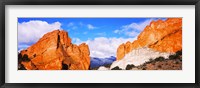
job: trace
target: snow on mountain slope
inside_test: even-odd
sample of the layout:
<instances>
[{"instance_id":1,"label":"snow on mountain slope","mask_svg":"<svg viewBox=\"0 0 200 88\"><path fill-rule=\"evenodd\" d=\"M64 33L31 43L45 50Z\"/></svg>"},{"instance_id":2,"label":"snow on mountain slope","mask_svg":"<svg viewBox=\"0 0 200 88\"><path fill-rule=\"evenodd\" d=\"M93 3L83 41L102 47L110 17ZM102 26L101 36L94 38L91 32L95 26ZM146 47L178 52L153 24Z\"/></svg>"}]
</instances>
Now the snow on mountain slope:
<instances>
[{"instance_id":1,"label":"snow on mountain slope","mask_svg":"<svg viewBox=\"0 0 200 88\"><path fill-rule=\"evenodd\" d=\"M103 66L102 66L97 69L99 70L108 70L110 69Z\"/></svg>"},{"instance_id":2,"label":"snow on mountain slope","mask_svg":"<svg viewBox=\"0 0 200 88\"><path fill-rule=\"evenodd\" d=\"M93 57L89 58L91 59L90 64L91 62L90 67L90 68L94 68L106 65L111 64L116 60L116 57L112 56L107 58L101 58Z\"/></svg>"}]
</instances>

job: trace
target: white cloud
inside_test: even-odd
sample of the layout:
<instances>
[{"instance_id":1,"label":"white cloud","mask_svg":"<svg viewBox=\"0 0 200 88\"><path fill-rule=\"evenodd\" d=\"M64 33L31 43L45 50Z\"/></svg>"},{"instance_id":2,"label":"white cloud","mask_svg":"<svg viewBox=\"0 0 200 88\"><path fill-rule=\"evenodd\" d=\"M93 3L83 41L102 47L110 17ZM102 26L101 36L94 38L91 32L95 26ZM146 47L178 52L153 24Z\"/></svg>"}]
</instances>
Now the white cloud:
<instances>
[{"instance_id":1,"label":"white cloud","mask_svg":"<svg viewBox=\"0 0 200 88\"><path fill-rule=\"evenodd\" d=\"M77 26L73 26L74 27L70 28L74 30L78 28Z\"/></svg>"},{"instance_id":2,"label":"white cloud","mask_svg":"<svg viewBox=\"0 0 200 88\"><path fill-rule=\"evenodd\" d=\"M119 34L120 34L124 33L125 35L133 37L138 35L140 31L141 32L148 24L149 26L150 22L154 19L147 19L149 20L145 20L144 22L137 23L133 23L126 25L122 26L121 29L114 30L113 32Z\"/></svg>"},{"instance_id":3,"label":"white cloud","mask_svg":"<svg viewBox=\"0 0 200 88\"><path fill-rule=\"evenodd\" d=\"M141 31L148 25L149 25L152 20L153 19L148 19L150 20L145 20L144 22L138 23L132 23L128 25L123 26L123 29L127 30L130 29L135 29L139 31Z\"/></svg>"},{"instance_id":4,"label":"white cloud","mask_svg":"<svg viewBox=\"0 0 200 88\"><path fill-rule=\"evenodd\" d=\"M79 27L75 26L76 25L72 22L71 22L67 24L67 27L74 30L78 28Z\"/></svg>"},{"instance_id":5,"label":"white cloud","mask_svg":"<svg viewBox=\"0 0 200 88\"><path fill-rule=\"evenodd\" d=\"M90 56L93 57L106 58L104 57L116 56L116 52L118 47L119 47L120 44L125 43L128 41L129 41L133 42L132 41L136 39L134 38L114 38L116 37L110 38L102 37L98 37L93 40L90 40L90 39L86 41L82 41L79 39L78 38L74 39L75 44L79 45L80 44L84 42L87 44L88 44L90 51Z\"/></svg>"},{"instance_id":6,"label":"white cloud","mask_svg":"<svg viewBox=\"0 0 200 88\"><path fill-rule=\"evenodd\" d=\"M132 32L125 32L126 35L135 37L135 36L139 35L139 33L134 31L130 31Z\"/></svg>"},{"instance_id":7,"label":"white cloud","mask_svg":"<svg viewBox=\"0 0 200 88\"><path fill-rule=\"evenodd\" d=\"M72 43L74 43L78 45L84 42L82 41L78 38L72 38Z\"/></svg>"},{"instance_id":8,"label":"white cloud","mask_svg":"<svg viewBox=\"0 0 200 88\"><path fill-rule=\"evenodd\" d=\"M95 35L102 36L106 36L106 33L104 32L100 32L102 33L98 33Z\"/></svg>"},{"instance_id":9,"label":"white cloud","mask_svg":"<svg viewBox=\"0 0 200 88\"><path fill-rule=\"evenodd\" d=\"M119 30L114 30L114 33L121 33L121 31Z\"/></svg>"},{"instance_id":10,"label":"white cloud","mask_svg":"<svg viewBox=\"0 0 200 88\"><path fill-rule=\"evenodd\" d=\"M81 26L85 25L81 22L79 22L79 25Z\"/></svg>"},{"instance_id":11,"label":"white cloud","mask_svg":"<svg viewBox=\"0 0 200 88\"><path fill-rule=\"evenodd\" d=\"M27 44L22 44L17 46L19 47L17 48L25 48L31 46Z\"/></svg>"},{"instance_id":12,"label":"white cloud","mask_svg":"<svg viewBox=\"0 0 200 88\"><path fill-rule=\"evenodd\" d=\"M85 33L85 35L89 32L83 32L84 35Z\"/></svg>"},{"instance_id":13,"label":"white cloud","mask_svg":"<svg viewBox=\"0 0 200 88\"><path fill-rule=\"evenodd\" d=\"M89 29L90 30L94 30L92 29L98 28L91 24L85 24L81 22L77 23L71 22L67 24L67 27L74 30L75 29L79 28L80 27L85 27Z\"/></svg>"},{"instance_id":14,"label":"white cloud","mask_svg":"<svg viewBox=\"0 0 200 88\"><path fill-rule=\"evenodd\" d=\"M26 44L19 44L18 47L18 52L19 52L24 49L28 48L30 45Z\"/></svg>"},{"instance_id":15,"label":"white cloud","mask_svg":"<svg viewBox=\"0 0 200 88\"><path fill-rule=\"evenodd\" d=\"M90 29L91 30L96 28L96 27L90 24L87 25L88 29Z\"/></svg>"},{"instance_id":16,"label":"white cloud","mask_svg":"<svg viewBox=\"0 0 200 88\"><path fill-rule=\"evenodd\" d=\"M32 21L20 23L18 23L18 44L24 43L22 44L34 43L38 41L39 39L40 38L45 34L48 32L50 32L54 30L61 29L61 23L59 22L55 22L51 24L47 23L46 21L32 20Z\"/></svg>"},{"instance_id":17,"label":"white cloud","mask_svg":"<svg viewBox=\"0 0 200 88\"><path fill-rule=\"evenodd\" d=\"M69 27L74 26L74 24L75 23L71 22L66 25Z\"/></svg>"}]
</instances>

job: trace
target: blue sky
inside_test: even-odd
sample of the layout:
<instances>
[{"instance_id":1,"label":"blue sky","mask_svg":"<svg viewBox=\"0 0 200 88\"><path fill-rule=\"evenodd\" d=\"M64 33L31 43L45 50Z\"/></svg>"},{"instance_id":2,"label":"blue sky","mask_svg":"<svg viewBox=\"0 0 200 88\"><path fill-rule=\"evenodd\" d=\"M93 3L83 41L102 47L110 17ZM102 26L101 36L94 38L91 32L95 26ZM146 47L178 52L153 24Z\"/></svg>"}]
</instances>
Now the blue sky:
<instances>
[{"instance_id":1,"label":"blue sky","mask_svg":"<svg viewBox=\"0 0 200 88\"><path fill-rule=\"evenodd\" d=\"M136 39L138 35L151 21L160 19L164 20L167 18L18 18L18 50L24 49L28 47L38 41L39 38L44 34L53 30L57 29L61 29L67 31L70 37L73 41L72 42L77 45L84 42L88 44L90 49L91 56L94 57L104 57L115 56L116 49L118 45L124 43L128 41L132 41Z\"/></svg>"}]
</instances>

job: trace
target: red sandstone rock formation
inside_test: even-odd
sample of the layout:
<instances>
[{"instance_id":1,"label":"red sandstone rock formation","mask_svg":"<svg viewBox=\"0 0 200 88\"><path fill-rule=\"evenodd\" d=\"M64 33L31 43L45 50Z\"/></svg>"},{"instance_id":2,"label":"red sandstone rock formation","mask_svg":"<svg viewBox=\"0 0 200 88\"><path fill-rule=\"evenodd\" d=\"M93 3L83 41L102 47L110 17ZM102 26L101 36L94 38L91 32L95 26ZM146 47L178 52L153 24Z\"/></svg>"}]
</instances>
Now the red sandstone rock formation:
<instances>
[{"instance_id":1,"label":"red sandstone rock formation","mask_svg":"<svg viewBox=\"0 0 200 88\"><path fill-rule=\"evenodd\" d=\"M118 60L122 59L125 55L126 54L130 52L132 50L140 47L144 47L145 46L161 52L176 52L180 50L182 50L182 18L170 18L165 21L160 20L154 21L151 22L150 25L146 26L146 27L139 35L137 39L138 40L133 41L131 45L129 40L126 44L122 44L118 47L117 52L117 60Z\"/></svg>"},{"instance_id":2,"label":"red sandstone rock formation","mask_svg":"<svg viewBox=\"0 0 200 88\"><path fill-rule=\"evenodd\" d=\"M89 56L90 54L88 46L84 43L78 46L74 44L71 43L71 40L69 36L68 37L68 33L62 30L56 30L46 34L36 43L31 46L25 50L22 50L20 53L23 58L26 54L27 55L29 60L27 61L21 60L23 61L19 63L22 64L28 70L36 70L34 69L43 70L59 70L63 69L63 67L63 65L68 66L64 68L64 69L77 70L85 70L89 69L90 62L90 58Z\"/></svg>"}]
</instances>

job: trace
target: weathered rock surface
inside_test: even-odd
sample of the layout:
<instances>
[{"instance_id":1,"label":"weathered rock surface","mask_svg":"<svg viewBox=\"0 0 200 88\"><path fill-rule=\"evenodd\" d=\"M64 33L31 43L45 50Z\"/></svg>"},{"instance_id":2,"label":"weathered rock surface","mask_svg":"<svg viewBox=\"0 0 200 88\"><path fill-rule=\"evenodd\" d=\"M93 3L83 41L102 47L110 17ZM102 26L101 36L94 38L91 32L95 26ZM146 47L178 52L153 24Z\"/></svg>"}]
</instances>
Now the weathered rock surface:
<instances>
[{"instance_id":1,"label":"weathered rock surface","mask_svg":"<svg viewBox=\"0 0 200 88\"><path fill-rule=\"evenodd\" d=\"M118 67L122 69L126 69L127 65L131 65L138 66L143 64L151 60L153 60L159 57L162 57L167 59L169 56L175 54L173 53L162 52L162 53L147 47L141 47L143 48L138 48L133 50L124 56L123 59L115 61L114 61L110 67L110 69L112 69Z\"/></svg>"},{"instance_id":2,"label":"weathered rock surface","mask_svg":"<svg viewBox=\"0 0 200 88\"><path fill-rule=\"evenodd\" d=\"M165 59L161 57L157 58L154 60L149 61L142 65L138 66L132 67L133 68L129 70L182 70L182 51L178 51L178 52L175 53L177 54L172 55L167 59Z\"/></svg>"},{"instance_id":3,"label":"weathered rock surface","mask_svg":"<svg viewBox=\"0 0 200 88\"><path fill-rule=\"evenodd\" d=\"M74 69L89 69L90 62L90 58L89 55L90 55L89 51L89 47L84 43L79 46L75 45L73 45L73 44L67 48L67 53L69 56L69 58L73 61L71 61L71 65L70 65L69 69L73 70ZM63 63L68 64L70 63L70 62L66 62L69 60L67 60Z\"/></svg>"},{"instance_id":4,"label":"weathered rock surface","mask_svg":"<svg viewBox=\"0 0 200 88\"><path fill-rule=\"evenodd\" d=\"M116 57L117 55L117 60L119 60L124 57L126 53L125 52L125 44L124 43L120 45L117 50L117 54Z\"/></svg>"},{"instance_id":5,"label":"weathered rock surface","mask_svg":"<svg viewBox=\"0 0 200 88\"><path fill-rule=\"evenodd\" d=\"M151 22L150 25L146 26L144 30L140 33L137 39L130 44L130 42L129 40L126 44L122 44L118 47L117 52L117 60L118 60L122 59L125 55L134 49L140 48L142 47L146 47L162 52L166 52L171 53L176 52L180 50L182 50L182 18L170 18L165 21L160 20L154 21Z\"/></svg>"},{"instance_id":6,"label":"weathered rock surface","mask_svg":"<svg viewBox=\"0 0 200 88\"><path fill-rule=\"evenodd\" d=\"M59 70L63 69L80 70L85 70L89 69L90 62L90 58L89 56L90 54L88 46L84 43L78 46L74 44L71 43L71 40L69 36L68 37L68 33L62 30L56 30L46 34L36 43L31 46L25 50L22 50L20 53L22 57L22 61L20 62L19 63L23 65L27 70L36 70L34 69L43 70ZM24 58L25 55L28 59L27 61L23 60Z\"/></svg>"}]
</instances>

